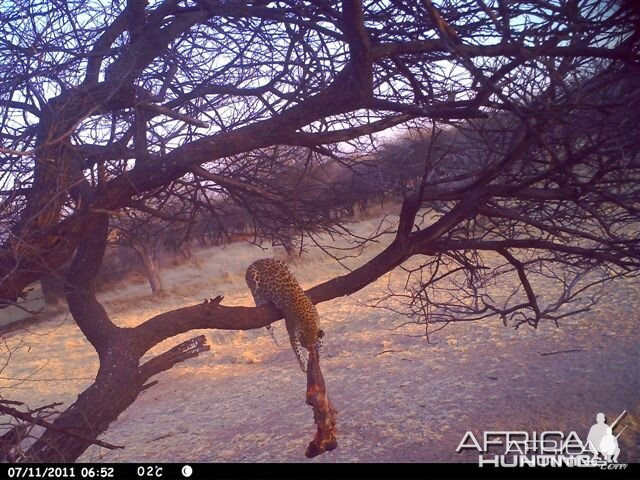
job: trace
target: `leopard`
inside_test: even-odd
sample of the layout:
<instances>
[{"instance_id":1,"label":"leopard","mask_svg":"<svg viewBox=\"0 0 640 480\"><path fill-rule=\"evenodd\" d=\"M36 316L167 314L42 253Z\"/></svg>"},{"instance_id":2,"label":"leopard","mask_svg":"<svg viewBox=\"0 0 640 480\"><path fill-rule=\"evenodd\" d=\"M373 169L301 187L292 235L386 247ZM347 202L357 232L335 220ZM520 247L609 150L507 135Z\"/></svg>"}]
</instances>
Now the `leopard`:
<instances>
[{"instance_id":1,"label":"leopard","mask_svg":"<svg viewBox=\"0 0 640 480\"><path fill-rule=\"evenodd\" d=\"M266 258L255 261L247 268L245 278L250 289L255 303L258 307L270 302L278 308L284 317L287 330L292 348L298 360L301 369L305 374L307 370L307 361L303 352L302 348L319 355L322 348L322 339L325 333L320 327L320 316L315 306L303 290L297 280L283 261L272 258ZM267 327L272 334L272 330Z\"/></svg>"}]
</instances>

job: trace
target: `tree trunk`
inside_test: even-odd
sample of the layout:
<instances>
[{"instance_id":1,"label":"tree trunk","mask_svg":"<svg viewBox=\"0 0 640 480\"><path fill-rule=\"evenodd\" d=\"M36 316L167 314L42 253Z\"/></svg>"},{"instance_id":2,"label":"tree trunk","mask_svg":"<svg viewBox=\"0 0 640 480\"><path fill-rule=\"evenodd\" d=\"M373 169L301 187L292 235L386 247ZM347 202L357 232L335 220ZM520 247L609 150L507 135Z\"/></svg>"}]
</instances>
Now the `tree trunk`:
<instances>
[{"instance_id":1,"label":"tree trunk","mask_svg":"<svg viewBox=\"0 0 640 480\"><path fill-rule=\"evenodd\" d=\"M55 429L47 429L20 460L28 462L73 462L98 438L119 415L135 401L140 392L154 383L144 385L153 376L180 362L209 349L203 336L186 341L140 365L140 359L148 349L137 330L120 328L111 322L106 312L95 296L95 278L103 257L107 239L108 219L105 215L96 215L83 235L67 276L67 300L74 319L85 336L98 353L100 365L95 382L78 396L77 400L52 422Z\"/></svg>"},{"instance_id":2,"label":"tree trunk","mask_svg":"<svg viewBox=\"0 0 640 480\"><path fill-rule=\"evenodd\" d=\"M152 295L156 296L164 294L164 289L159 271L159 267L152 246L147 242L135 242L133 247L143 263L144 269L152 291Z\"/></svg>"},{"instance_id":3,"label":"tree trunk","mask_svg":"<svg viewBox=\"0 0 640 480\"><path fill-rule=\"evenodd\" d=\"M54 425L73 432L82 433L88 437L87 439L61 433L48 429L32 446L28 451L25 461L30 462L74 462L92 443L90 439L96 439L127 408L134 402L141 390L141 386L137 368L137 360L133 363L131 358L121 358L107 375L100 375L92 385L79 395L77 400L54 421Z\"/></svg>"},{"instance_id":4,"label":"tree trunk","mask_svg":"<svg viewBox=\"0 0 640 480\"><path fill-rule=\"evenodd\" d=\"M185 260L189 260L192 256L191 245L189 241L185 241L180 245L179 250Z\"/></svg>"},{"instance_id":5,"label":"tree trunk","mask_svg":"<svg viewBox=\"0 0 640 480\"><path fill-rule=\"evenodd\" d=\"M63 306L64 302L65 288L64 273L58 271L50 274L44 277L40 280L43 296L46 306L58 311Z\"/></svg>"}]
</instances>

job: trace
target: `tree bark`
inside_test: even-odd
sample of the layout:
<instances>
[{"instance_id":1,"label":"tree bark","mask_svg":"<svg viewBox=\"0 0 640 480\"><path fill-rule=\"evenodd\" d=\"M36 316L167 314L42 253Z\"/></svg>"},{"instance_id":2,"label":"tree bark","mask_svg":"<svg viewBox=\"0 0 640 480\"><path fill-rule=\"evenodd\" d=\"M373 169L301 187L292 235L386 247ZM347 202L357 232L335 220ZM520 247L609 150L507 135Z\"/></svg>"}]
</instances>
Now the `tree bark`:
<instances>
[{"instance_id":1,"label":"tree bark","mask_svg":"<svg viewBox=\"0 0 640 480\"><path fill-rule=\"evenodd\" d=\"M83 234L67 276L67 300L74 319L85 336L93 346L98 354L100 366L94 383L78 396L77 400L52 422L57 430L48 429L27 451L24 460L30 462L74 462L118 416L135 401L140 392L146 388L145 384L150 377L170 368L176 363L192 357L208 349L204 337L199 337L183 343L141 365L140 360L146 349L140 341L136 329L122 329L112 323L104 309L95 297L95 279L106 248L108 228L108 216L101 214L92 216L88 230ZM75 432L86 438L65 434L59 430Z\"/></svg>"},{"instance_id":2,"label":"tree bark","mask_svg":"<svg viewBox=\"0 0 640 480\"><path fill-rule=\"evenodd\" d=\"M67 299L72 316L87 339L98 353L100 364L95 383L82 393L74 404L53 421L56 427L77 432L94 439L107 428L110 423L136 399L142 385L138 372L138 358L129 346L125 329L121 329L111 322L106 312L95 296L95 279L105 251L108 231L108 216L104 214L93 215L83 235L67 275ZM90 445L90 441L48 429L27 452L25 460L40 462L73 462Z\"/></svg>"},{"instance_id":3,"label":"tree bark","mask_svg":"<svg viewBox=\"0 0 640 480\"><path fill-rule=\"evenodd\" d=\"M78 396L77 400L54 421L54 426L80 433L95 439L128 407L134 402L140 391L141 385L138 378L136 365L122 357L119 367L112 370L109 375L97 378L95 383ZM47 429L26 453L25 462L73 462L93 443L84 439Z\"/></svg>"}]
</instances>

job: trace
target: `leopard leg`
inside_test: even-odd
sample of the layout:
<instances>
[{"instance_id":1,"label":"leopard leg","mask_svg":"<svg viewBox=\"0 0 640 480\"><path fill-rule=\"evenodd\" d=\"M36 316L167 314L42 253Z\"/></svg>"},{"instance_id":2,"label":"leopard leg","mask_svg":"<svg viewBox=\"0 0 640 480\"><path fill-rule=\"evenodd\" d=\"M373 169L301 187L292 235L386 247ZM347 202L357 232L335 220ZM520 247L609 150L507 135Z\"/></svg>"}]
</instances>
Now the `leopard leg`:
<instances>
[{"instance_id":1,"label":"leopard leg","mask_svg":"<svg viewBox=\"0 0 640 480\"><path fill-rule=\"evenodd\" d=\"M314 346L318 355L318 358L320 358L321 354L324 353L324 342L323 340L324 336L324 332L323 330L319 330L318 334L318 338Z\"/></svg>"},{"instance_id":2,"label":"leopard leg","mask_svg":"<svg viewBox=\"0 0 640 480\"><path fill-rule=\"evenodd\" d=\"M253 296L256 307L258 307L264 304L269 303L269 301L265 299L261 296L257 294L252 291L252 296ZM275 344L279 347L279 344L277 340L274 332L275 330L273 326L269 325L265 327L269 333Z\"/></svg>"},{"instance_id":3,"label":"leopard leg","mask_svg":"<svg viewBox=\"0 0 640 480\"><path fill-rule=\"evenodd\" d=\"M302 345L300 341L298 332L293 332L290 336L291 345L300 365L302 372L305 373L307 372L307 363Z\"/></svg>"},{"instance_id":4,"label":"leopard leg","mask_svg":"<svg viewBox=\"0 0 640 480\"><path fill-rule=\"evenodd\" d=\"M276 345L277 346L279 347L279 344L275 335L275 327L271 326L273 325L269 325L265 327L269 333L270 333L271 337Z\"/></svg>"}]
</instances>

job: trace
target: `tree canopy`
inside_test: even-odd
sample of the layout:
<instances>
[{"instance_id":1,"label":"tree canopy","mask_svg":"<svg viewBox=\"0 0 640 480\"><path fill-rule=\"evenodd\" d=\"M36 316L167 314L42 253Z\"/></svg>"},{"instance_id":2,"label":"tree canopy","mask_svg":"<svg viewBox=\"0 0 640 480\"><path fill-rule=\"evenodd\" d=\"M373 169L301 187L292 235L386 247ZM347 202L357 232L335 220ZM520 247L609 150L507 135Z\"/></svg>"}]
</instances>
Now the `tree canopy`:
<instances>
[{"instance_id":1,"label":"tree canopy","mask_svg":"<svg viewBox=\"0 0 640 480\"><path fill-rule=\"evenodd\" d=\"M640 266L639 227L640 175L640 80L638 12L631 4L615 0L502 1L474 0L413 1L182 0L110 2L26 0L0 3L0 298L6 306L16 301L28 285L71 261L68 299L72 315L101 358L97 382L56 423L68 427L96 398L111 398L120 387L108 376L114 373L132 389L83 428L94 438L134 400L150 377L195 353L169 355L136 368L142 353L166 338L196 328L255 329L281 318L274 308L225 307L212 302L167 312L126 331L115 326L95 297L94 280L107 241L109 218L134 210L164 220L158 205L181 205L181 211L244 209L265 234L286 227L301 232L337 228L330 208L317 207L336 185L308 193L318 183L317 168L334 164L362 176L374 154L386 162L381 172L410 172L401 181L402 206L392 242L384 251L349 273L312 288L308 293L315 303L352 293L412 258L420 258L419 267L406 270L411 280L405 292L390 292L388 299L400 297L405 313L427 321L475 320L497 315L505 321L534 325L585 310L597 299L597 284L620 277L637 275ZM53 458L51 444L67 459L76 458L88 444L50 430L32 449L32 458ZM502 278L514 283L514 295L498 303L491 295L491 284ZM558 283L557 298L541 299L535 291L535 279ZM500 261L488 263L484 253L493 251ZM390 131L402 139L390 143Z\"/></svg>"}]
</instances>

